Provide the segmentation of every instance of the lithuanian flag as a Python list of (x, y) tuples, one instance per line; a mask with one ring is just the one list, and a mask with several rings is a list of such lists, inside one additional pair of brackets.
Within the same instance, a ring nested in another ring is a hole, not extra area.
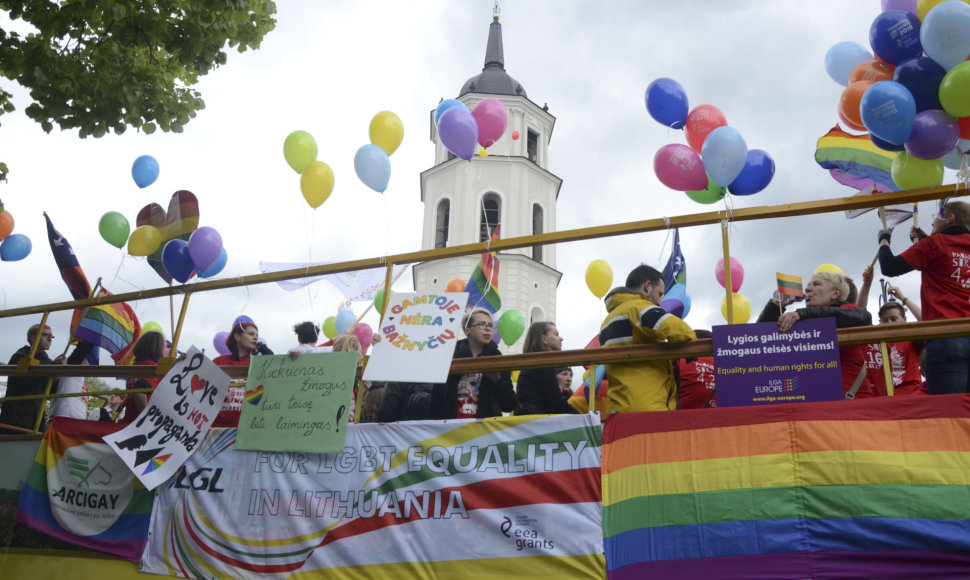
[(805, 295), (802, 289), (802, 277), (776, 272), (778, 292), (783, 295), (799, 298), (804, 298)]

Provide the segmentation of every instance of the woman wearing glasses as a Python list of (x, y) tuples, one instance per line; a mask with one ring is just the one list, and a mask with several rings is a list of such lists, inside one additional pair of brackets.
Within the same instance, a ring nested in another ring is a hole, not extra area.
[[(449, 375), (447, 383), (434, 385), (431, 396), (430, 407), (431, 419), (482, 418), (500, 416), (515, 409), (516, 402), (509, 371), (483, 373), (478, 372), (459, 375), (455, 374)], [(481, 308), (476, 308), (464, 314), (462, 326), (467, 337), (457, 342), (454, 355), (454, 359), (483, 356), (496, 356), (502, 354), (492, 339), (495, 329), (491, 313)]]
[[(545, 368), (543, 369), (529, 369), (521, 371), (516, 389), (517, 407), (515, 415), (546, 414), (577, 414), (576, 410), (566, 402), (562, 395), (557, 374), (560, 368)], [(524, 353), (555, 351), (561, 351), (563, 341), (555, 324), (548, 322), (534, 322), (527, 331), (524, 346)]]

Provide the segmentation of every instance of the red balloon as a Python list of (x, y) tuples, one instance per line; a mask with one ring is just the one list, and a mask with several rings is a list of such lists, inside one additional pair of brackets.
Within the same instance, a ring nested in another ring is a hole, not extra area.
[(960, 130), (960, 139), (970, 139), (970, 116), (962, 117), (957, 120)]
[(519, 131), (513, 131), (512, 134), (512, 139), (514, 140), (518, 140), (520, 135)]
[(702, 104), (694, 108), (688, 115), (685, 127), (685, 132), (688, 143), (696, 152), (701, 153), (703, 144), (708, 134), (715, 129), (728, 124), (724, 114), (715, 106), (706, 104)]
[(862, 97), (866, 90), (874, 84), (874, 81), (861, 80), (850, 84), (842, 93), (840, 99), (838, 108), (840, 116), (853, 125), (862, 129), (856, 129), (866, 131), (861, 118), (860, 104)]
[(452, 279), (446, 284), (445, 289), (446, 292), (463, 292), (466, 286), (466, 282), (460, 279)]

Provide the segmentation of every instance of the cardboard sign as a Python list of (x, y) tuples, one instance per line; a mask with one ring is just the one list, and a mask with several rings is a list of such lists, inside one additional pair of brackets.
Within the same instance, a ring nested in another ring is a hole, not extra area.
[(816, 401), (842, 400), (843, 394), (837, 336), (834, 318), (801, 320), (788, 332), (780, 333), (775, 322), (714, 326), (713, 339), (718, 407)]
[(236, 443), (236, 448), (248, 450), (317, 452), (326, 453), (341, 451), (344, 447), (347, 421), (356, 375), (358, 356), (357, 352), (336, 352), (335, 353), (303, 354), (293, 361), (287, 355), (253, 357), (251, 361)]
[(463, 292), (450, 292), (438, 294), (412, 293), (395, 293), (391, 296), (380, 330), (384, 340), (375, 344), (364, 374), (364, 380), (441, 383), (446, 381), (457, 340), (465, 337), (460, 328), (464, 305), (468, 300), (468, 294)]
[(174, 474), (195, 450), (198, 444), (208, 431), (225, 397), (231, 379), (200, 351), (194, 345), (159, 382), (146, 408), (125, 429), (104, 437), (104, 441), (117, 453), (146, 488), (153, 489)]

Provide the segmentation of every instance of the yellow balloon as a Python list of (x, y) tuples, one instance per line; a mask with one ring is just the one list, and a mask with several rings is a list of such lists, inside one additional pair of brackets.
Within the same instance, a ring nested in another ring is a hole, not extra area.
[(313, 161), (305, 167), (301, 175), (300, 184), (301, 190), (304, 197), (307, 202), (311, 207), (316, 208), (323, 204), (329, 198), (334, 186), (334, 176), (330, 166), (321, 161)]
[(813, 273), (826, 272), (831, 272), (843, 275), (845, 275), (844, 271), (839, 267), (833, 264), (825, 263), (816, 268)]
[[(943, 2), (945, 0), (917, 0), (917, 14), (920, 21), (924, 20), (929, 11), (937, 5)], [(970, 3), (968, 0), (962, 0), (966, 3)]]
[(613, 279), (613, 271), (609, 264), (603, 260), (598, 259), (593, 261), (588, 265), (585, 276), (587, 286), (596, 298), (602, 298), (610, 289)]
[(486, 149), (481, 147), (480, 147), (478, 151), (478, 154), (483, 158), (488, 156), (488, 153)]
[[(746, 297), (739, 293), (732, 293), (732, 300), (734, 324), (742, 324), (747, 323), (750, 318), (751, 311), (751, 307), (750, 303)], [(722, 298), (721, 307), (721, 312), (723, 317), (727, 320), (727, 296)]]
[(154, 253), (159, 247), (163, 240), (162, 234), (158, 228), (150, 225), (143, 225), (136, 228), (131, 234), (128, 241), (128, 251), (130, 255), (137, 256), (148, 256)]
[(403, 139), (404, 133), (403, 124), (398, 116), (392, 112), (388, 111), (381, 111), (375, 115), (371, 121), (369, 128), (369, 134), (371, 143), (380, 147), (390, 156), (400, 145)]

